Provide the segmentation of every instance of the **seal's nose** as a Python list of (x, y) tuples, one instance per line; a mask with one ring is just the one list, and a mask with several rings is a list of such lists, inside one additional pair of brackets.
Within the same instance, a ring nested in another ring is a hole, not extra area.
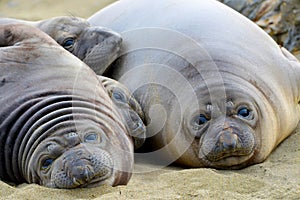
[(237, 145), (238, 140), (238, 136), (230, 131), (226, 130), (223, 131), (222, 131), (219, 137), (219, 138), (218, 142), (219, 148), (220, 146), (223, 151), (230, 151), (235, 149)]
[(89, 32), (93, 38), (94, 37), (95, 37), (102, 40), (105, 40), (109, 38), (113, 38), (114, 41), (119, 45), (121, 44), (123, 39), (122, 38), (120, 34), (110, 29), (102, 27), (91, 27), (89, 28)]
[(88, 165), (82, 165), (78, 164), (72, 168), (72, 173), (74, 178), (74, 182), (76, 182), (80, 184), (83, 184), (88, 182), (93, 179), (94, 175), (94, 171), (92, 167)]
[(91, 164), (85, 152), (80, 150), (76, 150), (78, 151), (69, 152), (65, 157), (66, 165), (65, 163), (67, 174), (71, 177), (73, 177), (73, 182), (79, 184), (77, 185), (81, 185), (90, 181), (94, 178), (95, 174), (93, 167), (89, 164)]

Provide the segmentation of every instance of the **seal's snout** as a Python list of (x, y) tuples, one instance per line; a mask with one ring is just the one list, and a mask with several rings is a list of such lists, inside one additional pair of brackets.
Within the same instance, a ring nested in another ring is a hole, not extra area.
[(62, 188), (90, 187), (94, 187), (99, 185), (111, 177), (113, 170), (113, 162), (111, 157), (107, 151), (97, 148), (95, 148), (89, 145), (84, 145), (80, 144), (75, 147), (71, 148), (62, 155), (61, 159), (57, 159), (56, 164), (54, 168), (52, 173), (55, 174), (52, 178), (53, 183), (53, 187)]
[(77, 182), (79, 185), (90, 182), (93, 178), (95, 174), (93, 168), (91, 166), (87, 165), (86, 166), (82, 165), (77, 165), (73, 168), (72, 169), (72, 173), (74, 177), (74, 182)]
[(88, 182), (94, 178), (95, 174), (94, 170), (92, 166), (90, 166), (90, 162), (88, 160), (82, 159), (78, 159), (78, 158), (74, 160), (69, 164), (74, 167), (71, 167), (69, 173), (73, 175), (74, 179), (74, 181), (79, 183), (82, 184)]
[(78, 40), (78, 43), (73, 53), (91, 68), (99, 75), (103, 74), (103, 73), (118, 56), (119, 56), (122, 42), (122, 37), (117, 33), (108, 29), (100, 27), (89, 27), (85, 32), (81, 34), (81, 39)]
[(89, 156), (83, 151), (79, 150), (75, 152), (71, 152), (67, 154), (64, 158), (66, 165), (66, 166), (70, 166), (67, 168), (67, 173), (73, 176), (73, 181), (79, 185), (86, 183), (93, 179), (93, 178), (95, 175), (95, 173), (90, 161), (88, 158)]
[(91, 27), (89, 31), (92, 37), (98, 38), (100, 40), (112, 39), (117, 45), (120, 45), (122, 43), (122, 39), (121, 35), (116, 32), (113, 31), (109, 29), (101, 27)]
[(234, 133), (233, 133), (229, 130), (225, 130), (221, 132), (219, 137), (217, 146), (219, 146), (222, 151), (234, 151), (234, 149), (236, 149), (238, 141), (238, 136)]
[(216, 167), (221, 168), (226, 168), (234, 166), (236, 167), (241, 166), (249, 160), (253, 154), (256, 146), (255, 140), (254, 133), (253, 129), (249, 126), (239, 126), (238, 121), (229, 121), (224, 123), (223, 120), (215, 122), (214, 126), (210, 130), (210, 131), (204, 134), (200, 142), (200, 146), (199, 157), (207, 161)]
[(98, 42), (104, 43), (106, 47), (111, 47), (117, 51), (115, 52), (119, 52), (120, 48), (122, 44), (123, 40), (120, 34), (109, 29), (100, 27), (96, 27), (94, 31), (95, 37), (97, 37)]

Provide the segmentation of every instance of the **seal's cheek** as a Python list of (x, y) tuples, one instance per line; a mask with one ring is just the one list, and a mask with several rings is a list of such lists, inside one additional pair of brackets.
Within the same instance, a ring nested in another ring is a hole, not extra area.
[(243, 166), (245, 162), (249, 161), (254, 154), (256, 146), (255, 133), (254, 129), (253, 129), (245, 123), (241, 122), (234, 122), (229, 125), (220, 126), (218, 123), (212, 123), (210, 128), (203, 135), (200, 140), (199, 145), (199, 158), (207, 163), (207, 162), (216, 167), (221, 168), (234, 168), (238, 166)]

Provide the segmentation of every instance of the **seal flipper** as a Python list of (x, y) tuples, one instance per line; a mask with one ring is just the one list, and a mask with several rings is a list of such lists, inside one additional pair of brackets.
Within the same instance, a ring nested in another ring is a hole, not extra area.
[(133, 138), (134, 142), (134, 148), (137, 149), (141, 147), (145, 141), (146, 137), (146, 129), (145, 125), (144, 114), (139, 103), (136, 100), (126, 87), (119, 82), (115, 80), (102, 76), (98, 76), (98, 78), (102, 83), (117, 108), (124, 119), (125, 124), (131, 137)]

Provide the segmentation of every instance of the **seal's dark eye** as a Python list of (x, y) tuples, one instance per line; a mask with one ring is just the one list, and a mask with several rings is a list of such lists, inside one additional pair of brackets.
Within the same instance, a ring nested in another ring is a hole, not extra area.
[(75, 42), (76, 41), (72, 38), (68, 38), (67, 41), (66, 39), (62, 46), (67, 49), (70, 49), (72, 46), (73, 48), (73, 46)]
[(94, 134), (90, 134), (85, 137), (84, 141), (88, 143), (94, 142), (97, 141), (98, 137), (98, 135), (93, 133)]
[(49, 168), (53, 162), (53, 159), (49, 158), (45, 160), (44, 159), (42, 166), (42, 170), (45, 170)]
[(209, 120), (205, 115), (201, 114), (200, 114), (196, 120), (196, 124), (199, 125), (203, 125), (204, 124)]
[(243, 118), (248, 118), (250, 116), (251, 112), (250, 110), (244, 107), (242, 109), (241, 107), (238, 111), (238, 116), (242, 117)]

